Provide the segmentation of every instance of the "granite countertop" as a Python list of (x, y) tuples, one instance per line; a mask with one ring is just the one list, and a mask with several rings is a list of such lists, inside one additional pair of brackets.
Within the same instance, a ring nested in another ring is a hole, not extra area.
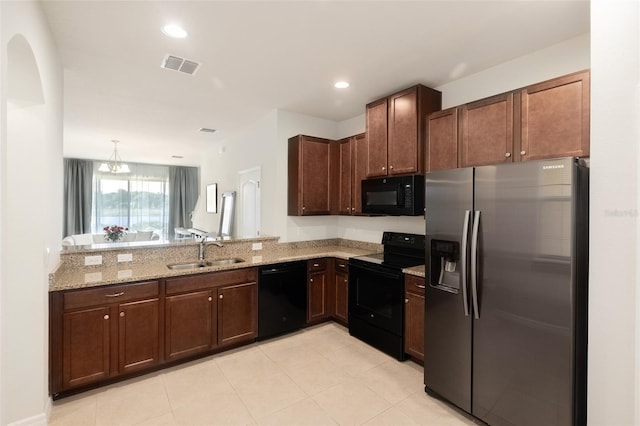
[[(347, 260), (352, 257), (370, 253), (370, 250), (335, 245), (309, 248), (299, 248), (269, 252), (260, 251), (234, 256), (244, 259), (245, 262), (227, 265), (214, 266), (185, 270), (170, 270), (166, 264), (174, 262), (154, 261), (140, 263), (124, 262), (120, 264), (108, 266), (75, 266), (62, 264), (50, 277), (49, 291), (55, 291), (93, 287), (112, 284), (142, 281), (195, 274), (253, 267), (295, 260), (305, 260), (323, 257), (333, 257)], [(212, 261), (217, 258), (206, 258)]]
[(403, 269), (403, 273), (414, 276), (426, 278), (426, 274), (425, 269), (426, 271), (425, 265), (418, 265), (420, 266), (416, 266), (408, 268)]

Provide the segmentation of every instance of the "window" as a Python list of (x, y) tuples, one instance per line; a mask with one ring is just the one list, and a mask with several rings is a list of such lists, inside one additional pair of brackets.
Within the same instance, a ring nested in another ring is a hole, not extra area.
[(115, 174), (97, 171), (99, 163), (94, 167), (94, 175), (92, 213), (92, 233), (102, 233), (105, 226), (118, 225), (128, 227), (131, 231), (152, 230), (166, 238), (168, 234), (169, 210), (168, 182), (169, 178), (169, 167), (165, 166), (128, 163), (132, 173), (122, 174)]

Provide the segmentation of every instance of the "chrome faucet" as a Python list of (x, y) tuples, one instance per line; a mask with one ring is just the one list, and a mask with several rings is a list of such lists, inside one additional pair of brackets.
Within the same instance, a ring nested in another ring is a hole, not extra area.
[[(205, 254), (206, 242), (207, 237), (203, 236), (199, 241), (199, 251), (198, 260), (200, 261), (204, 261)], [(222, 243), (218, 241), (211, 241), (210, 243), (219, 247), (223, 247)]]

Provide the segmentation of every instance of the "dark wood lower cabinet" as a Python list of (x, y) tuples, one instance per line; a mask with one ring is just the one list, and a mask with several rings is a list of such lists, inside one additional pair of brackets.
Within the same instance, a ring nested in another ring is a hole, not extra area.
[(217, 290), (218, 300), (218, 314), (217, 318), (218, 338), (218, 342), (220, 346), (232, 345), (239, 342), (256, 339), (257, 335), (257, 284), (254, 282), (222, 287)]
[(424, 324), (425, 296), (424, 289), (426, 279), (412, 276), (405, 276), (405, 353), (422, 362), (424, 361)]
[(157, 368), (167, 363), (214, 352), (220, 348), (253, 341), (257, 335), (257, 268), (235, 270), (195, 275), (156, 281), (55, 292), (50, 293), (50, 390), (54, 398), (70, 392)]
[(347, 261), (336, 259), (335, 263), (334, 284), (335, 288), (334, 293), (334, 319), (346, 326), (348, 323), (348, 281), (349, 277), (348, 272), (348, 265)]
[(309, 272), (308, 277), (308, 303), (307, 316), (308, 322), (312, 322), (326, 319), (329, 315), (328, 306), (328, 275), (326, 270), (318, 271)]
[(111, 337), (110, 332), (110, 307), (99, 307), (63, 314), (63, 334), (62, 351), (63, 360), (62, 371), (62, 387), (67, 388), (89, 384), (108, 378), (110, 374)]
[(118, 345), (119, 351), (118, 372), (126, 373), (159, 365), (159, 299), (154, 299), (120, 304), (118, 317), (119, 323), (118, 332), (119, 340)]
[(213, 327), (213, 322), (216, 315), (217, 304), (213, 302), (213, 290), (206, 290), (165, 297), (165, 356), (169, 361), (195, 355), (212, 349), (217, 341), (216, 333), (217, 328)]

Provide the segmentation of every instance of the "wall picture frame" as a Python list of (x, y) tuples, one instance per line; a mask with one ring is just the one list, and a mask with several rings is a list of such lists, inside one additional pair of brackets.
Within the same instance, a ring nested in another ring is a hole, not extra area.
[(206, 209), (207, 213), (217, 213), (217, 183), (213, 183), (206, 186)]

